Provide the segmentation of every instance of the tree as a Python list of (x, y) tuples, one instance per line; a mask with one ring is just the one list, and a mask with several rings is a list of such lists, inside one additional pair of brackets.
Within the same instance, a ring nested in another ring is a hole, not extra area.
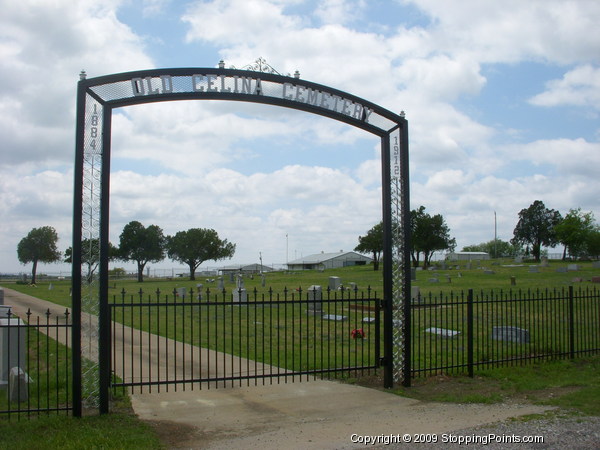
[[(100, 261), (100, 244), (99, 239), (89, 239), (87, 238), (82, 240), (81, 245), (82, 251), (81, 262), (87, 266), (87, 277), (88, 281), (91, 281)], [(118, 254), (118, 249), (113, 244), (109, 242), (109, 261), (117, 258)], [(68, 247), (65, 251), (65, 258), (63, 262), (72, 263), (72, 247)]]
[(598, 259), (600, 258), (600, 230), (595, 230), (590, 233), (587, 240), (587, 252), (588, 256)]
[(56, 262), (60, 260), (61, 254), (57, 248), (58, 235), (55, 229), (49, 226), (45, 226), (40, 228), (35, 228), (30, 231), (27, 236), (20, 241), (17, 248), (17, 252), (19, 261), (24, 264), (31, 262), (33, 263), (32, 272), (32, 278), (31, 283), (35, 285), (37, 266), (39, 262), (46, 263)]
[(558, 242), (556, 235), (555, 228), (560, 222), (562, 218), (559, 212), (551, 209), (546, 208), (542, 201), (536, 200), (527, 209), (522, 209), (519, 213), (519, 220), (513, 232), (514, 238), (510, 241), (514, 245), (524, 245), (528, 247), (531, 245), (531, 249), (533, 256), (536, 261), (540, 261), (541, 246), (554, 247)]
[(173, 260), (188, 265), (190, 272), (190, 280), (195, 280), (195, 271), (204, 261), (211, 260), (215, 261), (227, 258), (231, 258), (234, 254), (236, 245), (220, 239), (216, 231), (212, 229), (193, 228), (186, 231), (181, 231), (172, 236), (167, 237), (166, 242), (166, 246), (168, 257)]
[(555, 226), (555, 231), (557, 239), (560, 243), (564, 245), (563, 260), (566, 259), (567, 251), (570, 257), (579, 257), (587, 254), (587, 244), (590, 234), (598, 228), (595, 224), (593, 212), (583, 213), (579, 207), (578, 209), (571, 209), (562, 221)]
[(449, 227), (445, 224), (443, 216), (439, 214), (432, 216), (425, 212), (425, 207), (420, 205), (419, 209), (411, 211), (411, 257), (415, 268), (419, 266), (420, 253), (423, 253), (424, 261), (424, 268), (428, 267), (434, 252), (440, 250), (448, 250), (452, 251), (456, 245), (455, 239), (450, 237), (450, 232)]
[(365, 236), (358, 236), (359, 243), (354, 250), (363, 253), (372, 253), (373, 257), (375, 271), (379, 270), (379, 264), (383, 250), (383, 222), (380, 222), (370, 229)]
[(151, 225), (145, 228), (139, 221), (132, 221), (125, 226), (120, 236), (120, 242), (118, 252), (118, 259), (126, 261), (135, 261), (137, 264), (138, 278), (138, 282), (143, 282), (143, 272), (145, 265), (149, 262), (157, 262), (164, 259), (165, 251), (165, 239), (162, 229), (155, 225)]
[(499, 239), (495, 239), (487, 242), (476, 245), (465, 246), (461, 251), (468, 252), (485, 252), (489, 254), (491, 258), (497, 258), (509, 256), (513, 256), (519, 252), (521, 248), (510, 243)]

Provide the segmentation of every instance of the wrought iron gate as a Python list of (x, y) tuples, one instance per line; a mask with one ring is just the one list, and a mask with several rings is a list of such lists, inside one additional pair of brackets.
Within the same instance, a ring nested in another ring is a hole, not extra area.
[(381, 342), (380, 326), (381, 302), (372, 291), (328, 291), (320, 298), (299, 289), (278, 294), (238, 291), (229, 292), (193, 291), (183, 292), (175, 290), (167, 295), (157, 292), (147, 295), (140, 291), (131, 296), (124, 292), (110, 304), (112, 323), (112, 350), (111, 367), (113, 375), (111, 385), (113, 389), (129, 387), (135, 392), (150, 392), (173, 387), (205, 388), (300, 381), (318, 378), (357, 377), (370, 374), (379, 366)]

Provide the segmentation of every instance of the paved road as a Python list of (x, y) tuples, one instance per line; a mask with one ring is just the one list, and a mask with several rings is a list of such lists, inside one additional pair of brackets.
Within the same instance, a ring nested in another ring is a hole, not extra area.
[[(356, 441), (365, 436), (384, 436), (423, 433), (445, 433), (479, 425), (493, 423), (517, 416), (544, 412), (550, 408), (530, 405), (469, 405), (429, 403), (396, 396), (385, 392), (331, 381), (287, 382), (283, 379), (274, 379), (272, 384), (214, 389), (169, 388), (169, 392), (137, 393), (132, 394), (132, 404), (137, 415), (144, 420), (155, 421), (168, 445), (173, 448), (228, 449), (338, 449), (365, 448), (364, 444)], [(137, 376), (137, 364), (163, 376), (182, 370), (182, 361), (177, 364), (147, 352), (148, 345), (139, 346), (140, 340), (154, 343), (152, 347), (179, 349), (179, 355), (203, 354), (206, 362), (211, 359), (207, 351), (143, 333), (118, 325), (125, 345), (118, 346), (115, 371), (123, 377)], [(34, 314), (45, 314), (46, 310), (63, 315), (65, 308), (5, 288), (5, 304), (13, 304), (15, 314), (23, 314), (29, 307)], [(240, 373), (255, 365), (233, 361)], [(84, 323), (93, 323), (93, 318), (85, 317)], [(205, 367), (202, 373), (209, 373), (209, 369)], [(222, 354), (213, 355), (220, 359)]]

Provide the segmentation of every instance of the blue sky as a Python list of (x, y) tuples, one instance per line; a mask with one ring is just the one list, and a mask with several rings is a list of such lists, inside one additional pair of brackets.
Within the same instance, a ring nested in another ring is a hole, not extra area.
[[(16, 245), (32, 228), (49, 225), (58, 229), (60, 250), (71, 246), (75, 95), (80, 70), (85, 69), (89, 77), (133, 70), (168, 67), (216, 67), (220, 60), (238, 69), (262, 57), (283, 75), (298, 70), (303, 79), (331, 86), (398, 112), (406, 111), (410, 132), (411, 207), (425, 206), (431, 214), (443, 214), (459, 247), (492, 240), (496, 211), (499, 239), (510, 240), (520, 210), (539, 200), (564, 214), (576, 207), (600, 217), (600, 32), (600, 3), (592, 1), (394, 0), (385, 1), (347, 0), (210, 0), (200, 1), (144, 0), (68, 1), (0, 0), (0, 210), (0, 272), (30, 272), (17, 261)], [(162, 103), (117, 110), (113, 120), (113, 159), (111, 189), (111, 241), (116, 244), (123, 226), (132, 220), (159, 225), (168, 234), (195, 227), (212, 228), (238, 247), (233, 261), (207, 262), (204, 267), (257, 262), (260, 251), (265, 263), (276, 265), (312, 253), (354, 249), (360, 236), (381, 219), (379, 140), (368, 134), (331, 120), (296, 111), (262, 105), (207, 101)], [(69, 271), (67, 264), (40, 266), (46, 272)], [(167, 260), (150, 268), (160, 270), (181, 267)]]

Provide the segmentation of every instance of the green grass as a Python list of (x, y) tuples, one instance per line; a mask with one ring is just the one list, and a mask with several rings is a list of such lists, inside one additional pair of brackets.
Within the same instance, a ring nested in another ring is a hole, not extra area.
[[(446, 294), (473, 289), (477, 291), (502, 290), (519, 290), (558, 289), (571, 285), (586, 287), (599, 286), (590, 282), (592, 276), (600, 276), (600, 269), (594, 269), (591, 262), (577, 262), (581, 269), (577, 272), (557, 273), (556, 269), (560, 267), (566, 268), (569, 262), (551, 260), (548, 267), (539, 267), (539, 273), (529, 273), (529, 266), (537, 264), (529, 262), (518, 265), (511, 260), (481, 261), (481, 268), (475, 268), (476, 263), (472, 263), (473, 269), (467, 269), (464, 262), (445, 270), (436, 268), (426, 271), (417, 271), (417, 279), (411, 282), (413, 286), (419, 286), (423, 296)], [(293, 290), (300, 288), (305, 290), (312, 285), (320, 285), (326, 290), (329, 276), (339, 276), (343, 284), (347, 286), (352, 282), (358, 285), (359, 290), (366, 290), (369, 286), (381, 296), (383, 291), (383, 270), (375, 271), (368, 265), (325, 270), (325, 271), (274, 272), (266, 274), (266, 287), (262, 288), (260, 276), (244, 277), (245, 287), (250, 293), (255, 289), (260, 293), (266, 293), (270, 287), (275, 293), (282, 293), (284, 289)], [(163, 293), (172, 293), (173, 289), (181, 287), (196, 289), (196, 283), (203, 283), (203, 290), (209, 289), (213, 292), (217, 291), (217, 282), (206, 281), (217, 277), (198, 277), (194, 282), (185, 277), (170, 279), (145, 278), (143, 284), (131, 279), (110, 279), (109, 295), (118, 295), (124, 289), (129, 294), (137, 293), (142, 288), (145, 293), (152, 293), (159, 289)], [(4, 286), (66, 306), (71, 306), (70, 280), (49, 281), (38, 282), (36, 287), (5, 281), (1, 282)], [(228, 292), (235, 288), (235, 283), (231, 283), (228, 276), (224, 276), (225, 288)], [(517, 285), (511, 286), (511, 277), (515, 277)], [(492, 270), (495, 274), (486, 274), (484, 269)], [(572, 281), (579, 278), (584, 281)], [(440, 281), (433, 282), (434, 277)]]
[(476, 377), (456, 376), (452, 377), (440, 376), (414, 380), (411, 388), (399, 387), (394, 389), (394, 393), (426, 401), (436, 401), (462, 403), (495, 403), (509, 400), (513, 401), (558, 407), (561, 414), (566, 411), (577, 414), (600, 416), (600, 355), (567, 360), (558, 360), (540, 363), (498, 368), (491, 370), (478, 371)]
[(85, 417), (78, 419), (62, 415), (43, 416), (29, 420), (14, 421), (0, 420), (0, 433), (2, 440), (0, 447), (4, 448), (29, 450), (64, 449), (159, 449), (164, 448), (150, 425), (140, 421), (133, 414), (119, 413), (106, 415)]

